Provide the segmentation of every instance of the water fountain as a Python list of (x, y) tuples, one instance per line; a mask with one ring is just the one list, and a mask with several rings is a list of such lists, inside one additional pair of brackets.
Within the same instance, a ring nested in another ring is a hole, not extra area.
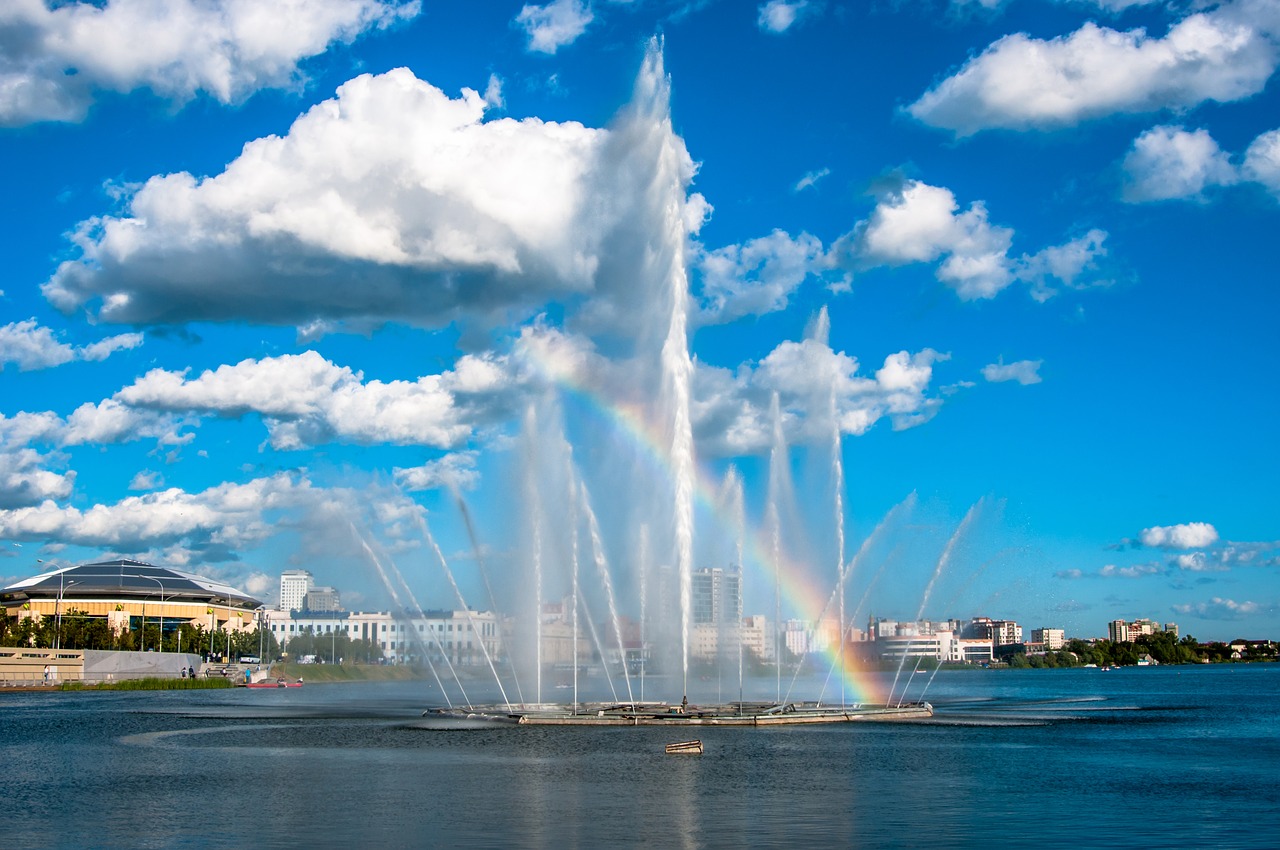
[[(637, 317), (627, 339), (613, 342), (610, 364), (619, 374), (592, 382), (574, 373), (554, 377), (524, 415), (520, 454), (526, 580), (535, 604), (517, 606), (535, 622), (512, 630), (533, 640), (524, 663), (532, 665), (535, 704), (510, 703), (493, 658), (485, 658), (502, 694), (502, 706), (429, 709), (428, 716), (441, 722), (459, 718), (531, 725), (767, 725), (926, 717), (928, 705), (846, 705), (843, 676), (838, 704), (783, 700), (781, 690), (782, 663), (777, 663), (775, 700), (754, 703), (743, 700), (742, 611), (743, 568), (749, 536), (742, 477), (733, 469), (720, 494), (698, 480), (691, 411), (694, 367), (688, 344), (689, 298), (685, 264), (687, 187), (694, 169), (669, 116), (669, 87), (656, 41), (646, 54), (631, 103), (610, 129), (606, 154), (624, 160), (629, 215), (647, 220), (661, 235), (620, 233), (614, 253), (629, 258), (625, 266), (599, 274), (627, 274)], [(732, 543), (738, 587), (734, 632), (718, 625), (718, 657), (737, 665), (738, 701), (701, 707), (689, 703), (696, 517), (699, 493), (715, 508), (724, 538)], [(788, 539), (800, 533), (781, 404), (775, 392), (771, 405), (772, 432), (764, 540), (773, 571), (776, 634), (782, 611), (781, 590), (789, 564)], [(835, 374), (822, 410), (831, 458), (829, 503), (835, 532), (835, 569), (829, 573), (839, 611), (837, 665), (845, 666), (845, 487)], [(542, 608), (545, 597), (566, 592), (568, 609), (559, 615), (572, 627), (572, 703), (545, 705), (542, 684), (548, 658)], [(601, 664), (612, 701), (588, 704), (579, 698), (580, 640), (589, 639)], [(622, 619), (623, 607), (638, 611), (641, 644), (639, 700), (633, 692)], [(625, 682), (625, 698), (616, 689), (605, 644), (589, 611), (605, 610)], [(680, 702), (645, 702), (645, 682), (653, 648), (666, 675), (663, 683)], [(605, 413), (607, 428), (585, 427), (565, 410), (576, 391)], [(423, 531), (463, 609), (467, 608), (446, 561), (424, 526)], [(810, 337), (814, 345), (828, 346), (829, 319), (823, 310)], [(612, 553), (609, 547), (634, 536), (634, 552)], [(463, 517), (479, 560), (480, 547), (469, 515)], [(596, 567), (590, 580), (581, 570), (582, 554)], [(629, 444), (614, 438), (622, 430), (632, 434)], [(737, 652), (723, 652), (730, 638)]]

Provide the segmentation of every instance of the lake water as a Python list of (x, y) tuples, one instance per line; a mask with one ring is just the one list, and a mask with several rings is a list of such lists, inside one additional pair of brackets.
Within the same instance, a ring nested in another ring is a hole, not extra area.
[[(429, 685), (416, 683), (316, 685), (284, 690), (0, 694), (0, 836), (7, 847), (388, 847), (421, 846), (586, 848), (646, 845), (673, 847), (1206, 847), (1273, 848), (1280, 845), (1280, 664), (1122, 669), (941, 672), (926, 693), (938, 712), (933, 722), (760, 729), (514, 728), (439, 731), (422, 728), (419, 711), (432, 700)], [(703, 756), (664, 756), (663, 744), (692, 736), (704, 740)]]

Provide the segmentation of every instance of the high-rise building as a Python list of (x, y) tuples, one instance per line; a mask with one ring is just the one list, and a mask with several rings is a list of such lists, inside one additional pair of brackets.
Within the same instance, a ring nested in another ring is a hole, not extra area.
[(740, 590), (739, 577), (736, 571), (719, 568), (702, 568), (694, 571), (692, 578), (692, 618), (695, 625), (719, 625), (736, 623), (740, 615)]
[(1129, 642), (1129, 624), (1124, 619), (1118, 619), (1108, 623), (1108, 639), (1113, 643)]
[(303, 610), (314, 612), (330, 612), (342, 610), (339, 591), (335, 588), (326, 586), (317, 586), (307, 591), (302, 606)]
[(280, 611), (300, 610), (304, 608), (307, 594), (314, 587), (313, 576), (308, 570), (287, 570), (282, 573), (280, 589)]
[(1057, 651), (1063, 648), (1065, 641), (1065, 633), (1064, 629), (1042, 628), (1032, 630), (1032, 643), (1036, 643), (1043, 644), (1044, 649), (1048, 651)]

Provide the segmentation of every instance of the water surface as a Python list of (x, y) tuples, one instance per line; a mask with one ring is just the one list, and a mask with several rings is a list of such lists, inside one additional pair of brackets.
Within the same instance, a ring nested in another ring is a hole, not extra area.
[[(427, 683), (336, 684), (277, 690), (1, 694), (0, 700), (0, 782), (4, 843), (11, 847), (445, 846), (591, 848), (645, 844), (675, 847), (785, 846), (898, 847), (945, 846), (1132, 847), (1275, 847), (1280, 828), (1279, 666), (1223, 665), (1113, 670), (943, 671), (926, 694), (938, 711), (932, 722), (759, 729), (509, 728), (440, 731), (422, 728), (420, 709), (438, 701)], [(665, 756), (664, 743), (699, 736), (707, 747), (703, 756)]]

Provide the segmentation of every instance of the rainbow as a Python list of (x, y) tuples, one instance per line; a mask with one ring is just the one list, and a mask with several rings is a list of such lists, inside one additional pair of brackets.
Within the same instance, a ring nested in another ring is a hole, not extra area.
[[(634, 448), (659, 475), (670, 482), (672, 474), (663, 436), (638, 408), (613, 402), (574, 378), (572, 370), (560, 368), (531, 346), (526, 349), (541, 373), (608, 427), (609, 431)], [(772, 547), (759, 530), (748, 533), (743, 567), (756, 577), (778, 585), (784, 604), (801, 618), (816, 622), (824, 614), (835, 583), (834, 577), (828, 586), (808, 574), (804, 566), (784, 556), (775, 573)], [(878, 676), (858, 665), (850, 652), (840, 654), (838, 642), (824, 649), (823, 657), (835, 680), (833, 688), (837, 695), (843, 693), (847, 702), (882, 704), (887, 703), (888, 695)], [(716, 497), (718, 485), (703, 468), (696, 466), (695, 499), (697, 507), (714, 517), (727, 528), (731, 525)]]

